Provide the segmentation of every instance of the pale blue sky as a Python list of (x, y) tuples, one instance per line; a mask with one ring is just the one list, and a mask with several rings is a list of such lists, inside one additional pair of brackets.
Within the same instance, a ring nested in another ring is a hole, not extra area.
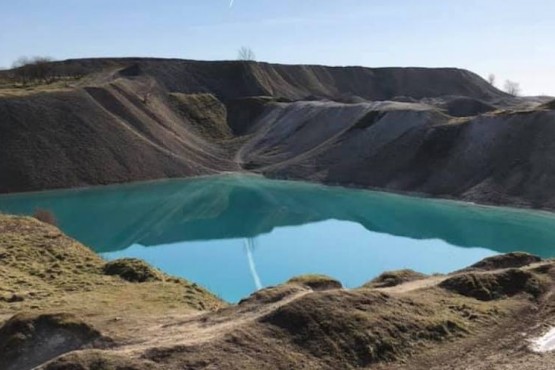
[(1, 0), (2, 21), (0, 27), (0, 66), (7, 67), (18, 57), (24, 55), (47, 55), (58, 59), (107, 56), (151, 56), (196, 59), (235, 59), (238, 47), (245, 45), (253, 48), (259, 60), (283, 63), (307, 63), (336, 65), (391, 66), (454, 66), (470, 69), (484, 76), (495, 72), (500, 86), (506, 78), (519, 81), (525, 94), (555, 94), (555, 1), (551, 0), (243, 0), (235, 0), (231, 9), (227, 0)]

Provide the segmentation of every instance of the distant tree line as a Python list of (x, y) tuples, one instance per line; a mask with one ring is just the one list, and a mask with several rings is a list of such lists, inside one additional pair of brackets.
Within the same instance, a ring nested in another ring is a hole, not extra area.
[(83, 70), (78, 65), (74, 65), (62, 63), (55, 63), (51, 57), (36, 56), (34, 57), (20, 57), (12, 64), (11, 77), (12, 80), (23, 85), (43, 83), (51, 83), (57, 80), (71, 78), (78, 78), (84, 75)]

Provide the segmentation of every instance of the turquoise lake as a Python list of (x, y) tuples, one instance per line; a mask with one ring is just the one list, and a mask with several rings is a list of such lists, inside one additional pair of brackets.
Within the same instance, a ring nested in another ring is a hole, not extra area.
[(425, 273), (444, 273), (465, 267), (485, 257), (512, 251), (525, 251), (545, 257), (553, 257), (555, 253), (555, 213), (481, 206), (458, 202), (417, 198), (379, 192), (329, 187), (299, 182), (269, 180), (254, 176), (227, 175), (194, 179), (162, 181), (76, 190), (67, 190), (0, 196), (0, 212), (16, 214), (31, 214), (38, 208), (49, 210), (55, 214), (59, 226), (64, 232), (92, 248), (107, 259), (134, 257), (143, 259), (167, 273), (185, 278), (204, 286), (228, 301), (235, 302), (260, 288), (279, 284), (294, 276), (309, 273), (327, 274), (338, 279), (347, 287), (357, 287), (386, 270), (408, 268)]

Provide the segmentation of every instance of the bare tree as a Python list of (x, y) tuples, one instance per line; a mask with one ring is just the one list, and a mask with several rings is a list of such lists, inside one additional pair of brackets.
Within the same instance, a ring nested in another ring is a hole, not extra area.
[(32, 68), (33, 76), (36, 81), (48, 83), (52, 82), (54, 79), (54, 73), (51, 62), (54, 60), (49, 57), (39, 57), (41, 56), (32, 58)]
[(488, 78), (488, 82), (493, 86), (495, 86), (496, 78), (495, 74), (491, 73), (492, 74), (489, 74)]
[(244, 46), (240, 48), (238, 52), (238, 60), (247, 61), (254, 61), (256, 58), (255, 54), (252, 49)]
[(518, 96), (519, 95), (521, 91), (520, 84), (516, 82), (510, 80), (506, 80), (504, 86), (504, 90), (509, 94), (514, 96)]
[(45, 57), (20, 57), (12, 64), (14, 78), (25, 85), (31, 82), (41, 82), (48, 83), (53, 81), (54, 77), (54, 71), (51, 63), (53, 58)]
[(28, 67), (27, 67), (30, 63), (30, 59), (27, 57), (20, 57), (14, 61), (12, 65), (13, 72), (12, 73), (13, 77), (21, 83), (25, 85), (30, 81), (30, 72)]

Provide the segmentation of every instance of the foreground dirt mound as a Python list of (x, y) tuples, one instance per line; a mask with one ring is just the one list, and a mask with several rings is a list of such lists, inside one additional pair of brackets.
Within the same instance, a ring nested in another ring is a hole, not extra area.
[(489, 257), (482, 260), (466, 269), (466, 271), (477, 270), (482, 270), (487, 271), (506, 268), (512, 268), (523, 267), (531, 264), (540, 262), (542, 259), (537, 256), (522, 252), (513, 252), (511, 253)]
[(0, 329), (0, 360), (1, 368), (5, 370), (13, 370), (30, 369), (62, 354), (86, 347), (101, 344), (101, 334), (89, 325), (68, 314), (39, 315), (33, 314), (18, 314), (6, 322)]
[(160, 369), (154, 365), (156, 364), (129, 358), (130, 356), (113, 354), (99, 351), (90, 350), (88, 351), (80, 352), (79, 354), (69, 355), (55, 360), (40, 368), (43, 370), (155, 370)]
[(468, 297), (472, 297), (484, 301), (495, 300), (522, 293), (528, 294), (535, 298), (537, 298), (548, 290), (550, 284), (546, 278), (532, 272), (515, 269), (511, 269), (500, 272), (494, 273), (465, 273), (448, 278), (440, 284), (441, 287), (448, 290)]
[(385, 272), (369, 282), (363, 285), (363, 287), (368, 288), (378, 288), (393, 287), (399, 285), (403, 283), (423, 279), (427, 276), (409, 269), (405, 269), (403, 270), (391, 271)]
[(385, 294), (366, 291), (358, 291), (347, 293), (324, 293), (307, 296), (277, 310), (263, 319), (263, 321), (283, 330), (282, 339), (289, 340), (315, 357), (355, 367), (364, 367), (379, 361), (389, 361), (406, 356), (415, 345), (429, 340), (438, 341), (463, 334), (468, 330), (465, 322), (456, 315), (442, 312), (435, 316), (433, 312), (434, 308), (409, 299), (398, 299)]
[[(555, 288), (555, 261), (549, 260), (518, 268), (458, 272), (445, 276), (422, 277), (384, 290), (371, 288), (341, 289), (338, 282), (326, 276), (301, 276), (286, 284), (256, 292), (238, 305), (227, 305), (195, 284), (163, 275), (162, 281), (146, 281), (140, 284), (104, 274), (105, 262), (84, 247), (60, 233), (56, 228), (33, 219), (0, 216), (0, 278), (4, 283), (0, 288), (24, 299), (0, 302), (0, 369), (27, 369), (36, 365), (41, 369), (57, 370), (230, 369), (354, 369), (358, 368), (395, 369), (468, 369), (517, 368), (521, 370), (552, 370), (555, 352), (538, 355), (527, 349), (531, 340), (546, 331), (546, 326), (555, 321), (555, 303), (552, 292)], [(135, 261), (122, 264), (125, 272), (131, 266), (135, 278)], [(145, 276), (142, 263), (138, 263), (139, 278)], [(58, 273), (47, 272), (58, 263)], [(70, 314), (51, 314), (54, 310)]]

